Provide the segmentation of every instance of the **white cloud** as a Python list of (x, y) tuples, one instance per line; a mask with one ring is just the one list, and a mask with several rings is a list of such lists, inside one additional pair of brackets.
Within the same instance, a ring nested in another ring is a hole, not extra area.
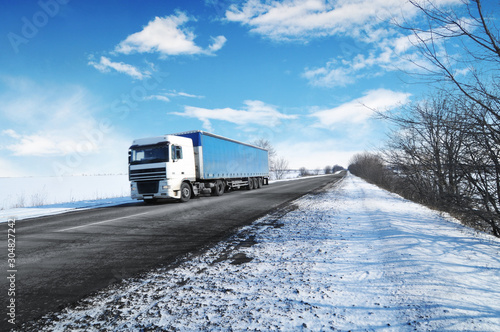
[(178, 92), (175, 90), (170, 90), (169, 92), (161, 93), (162, 94), (152, 95), (147, 97), (144, 99), (151, 100), (158, 100), (166, 102), (170, 102), (170, 98), (182, 97), (187, 98), (194, 98), (201, 99), (205, 96), (201, 96), (187, 93), (183, 92)]
[(7, 130), (3, 130), (0, 134), (3, 135), (9, 136), (13, 138), (17, 139), (21, 138), (21, 135), (18, 135), (14, 130), (10, 129), (5, 129)]
[[(58, 94), (38, 86), (34, 86), (35, 90), (31, 91), (19, 91), (20, 95), (9, 100), (0, 97), (3, 105), (0, 110), (6, 117), (11, 119), (9, 127), (1, 132), (5, 142), (2, 148), (10, 151), (15, 156), (63, 156), (78, 151), (85, 151), (88, 155), (99, 150), (98, 144), (88, 144), (87, 135), (93, 135), (99, 126), (92, 114), (91, 107), (87, 102), (88, 95), (86, 91), (78, 87), (60, 90)], [(14, 114), (19, 105), (24, 105), (24, 98), (39, 100), (38, 104), (23, 109), (24, 116), (28, 116), (30, 120), (24, 120)], [(45, 94), (45, 98), (39, 96)]]
[(337, 60), (332, 60), (323, 67), (311, 69), (307, 68), (303, 74), (304, 77), (307, 78), (312, 85), (319, 86), (331, 87), (338, 86), (345, 86), (354, 83), (356, 80), (355, 74), (353, 68), (348, 66), (342, 66)]
[(359, 36), (381, 20), (389, 18), (394, 13), (398, 11), (409, 12), (413, 7), (403, 5), (407, 3), (399, 0), (360, 0), (356, 1), (346, 0), (335, 1), (309, 0), (267, 1), (263, 3), (258, 0), (247, 0), (243, 6), (232, 5), (226, 12), (226, 19), (230, 21), (239, 22), (250, 27), (251, 31), (272, 39), (279, 40), (302, 39), (306, 38), (339, 35)]
[(157, 52), (164, 56), (171, 55), (196, 54), (205, 54), (210, 55), (222, 48), (226, 41), (225, 36), (212, 37), (212, 44), (205, 49), (197, 45), (194, 41), (196, 35), (187, 28), (183, 27), (190, 19), (184, 12), (178, 12), (177, 15), (173, 15), (165, 17), (157, 17), (151, 21), (140, 31), (130, 35), (116, 46), (115, 51), (119, 53), (127, 54), (134, 53), (152, 53)]
[(373, 110), (381, 111), (385, 111), (406, 103), (409, 101), (410, 94), (408, 93), (398, 92), (385, 89), (375, 89), (367, 92), (364, 96), (343, 104), (335, 108), (317, 111), (312, 113), (310, 116), (315, 117), (319, 120), (318, 126), (329, 128), (340, 123), (363, 123), (373, 115)]
[[(353, 49), (359, 54), (341, 54), (336, 58), (329, 60), (323, 67), (305, 68), (303, 75), (312, 85), (325, 87), (344, 86), (355, 83), (359, 79), (398, 69), (417, 71), (426, 59), (419, 58), (410, 40), (411, 36), (405, 36), (389, 22), (401, 22), (415, 20), (420, 11), (408, 1), (394, 0), (293, 0), (277, 1), (247, 0), (243, 4), (230, 6), (226, 13), (226, 19), (249, 27), (251, 32), (276, 41), (300, 41), (307, 42), (314, 38), (331, 36), (350, 37), (356, 46), (350, 45), (348, 39), (343, 39), (343, 45), (336, 45), (341, 52), (343, 47)], [(438, 6), (464, 4), (459, 0), (434, 0), (433, 5)]]
[[(415, 46), (418, 43), (414, 35), (409, 35), (395, 34), (390, 38), (383, 38), (369, 47), (367, 46), (363, 49), (356, 47), (352, 47), (358, 54), (350, 54), (344, 58), (340, 58), (332, 59), (323, 66), (314, 68), (305, 68), (302, 76), (307, 79), (311, 85), (327, 87), (344, 86), (357, 82), (361, 79), (381, 75), (386, 72), (393, 71), (400, 71), (418, 73), (423, 71), (423, 68), (432, 68), (429, 60), (419, 54)], [(439, 52), (443, 49), (442, 41), (436, 40), (434, 45)], [(420, 36), (423, 38), (429, 38), (426, 36)]]
[(6, 90), (0, 96), (0, 150), (10, 163), (2, 165), (2, 172), (17, 174), (16, 169), (21, 170), (24, 175), (52, 175), (94, 173), (109, 173), (126, 170), (126, 159), (123, 154), (132, 139), (122, 137), (106, 118), (99, 117), (100, 111), (94, 105), (92, 96), (84, 89), (78, 86), (61, 86), (47, 85), (41, 86), (29, 80), (12, 78), (4, 81)]
[(179, 92), (175, 90), (170, 90), (169, 92), (165, 93), (166, 96), (173, 97), (181, 97), (192, 98), (196, 98), (200, 99), (205, 97), (204, 96), (196, 95), (183, 92)]
[[(7, 130), (3, 132), (8, 136), (15, 139), (15, 143), (10, 144), (4, 147), (5, 148), (12, 151), (14, 156), (56, 156), (65, 155), (73, 151), (73, 147), (77, 146), (78, 142), (68, 137), (61, 132), (54, 131), (48, 132), (40, 132), (33, 134), (26, 134), (22, 135), (12, 130)], [(97, 147), (91, 146), (88, 151), (89, 153)]]
[(221, 49), (225, 44), (227, 40), (224, 36), (219, 36), (215, 37), (211, 37), (213, 43), (208, 47), (209, 53), (213, 53)]
[[(357, 49), (360, 53), (343, 59), (339, 58), (330, 60), (323, 67), (309, 68), (305, 68), (302, 76), (308, 80), (311, 85), (316, 86), (328, 87), (345, 86), (356, 82), (363, 78), (367, 78), (381, 75), (386, 72), (395, 71), (403, 71), (409, 73), (419, 73), (425, 71), (423, 68), (432, 68), (430, 61), (418, 52), (416, 46), (418, 43), (416, 36), (412, 35), (406, 35), (396, 34), (390, 38), (384, 38), (373, 44), (370, 48), (366, 47), (369, 51), (364, 55), (361, 49)], [(443, 40), (436, 39), (433, 44), (437, 52), (444, 52)], [(429, 38), (425, 33), (421, 33), (420, 38)]]
[(177, 92), (179, 93), (173, 93), (173, 96), (179, 96), (191, 98), (203, 98), (203, 96), (199, 96), (195, 95), (182, 92)]
[(184, 112), (174, 112), (171, 114), (187, 117), (196, 118), (203, 122), (204, 129), (212, 130), (210, 120), (218, 120), (230, 122), (239, 125), (257, 124), (263, 126), (275, 126), (280, 124), (281, 120), (288, 119), (294, 119), (298, 117), (295, 115), (289, 115), (279, 112), (276, 107), (257, 100), (248, 100), (244, 102), (246, 106), (239, 110), (230, 108), (214, 109), (209, 109), (189, 106), (185, 106)]
[(354, 83), (362, 78), (377, 76), (386, 71), (391, 71), (401, 69), (409, 69), (411, 64), (402, 59), (400, 54), (396, 53), (394, 49), (390, 46), (384, 46), (382, 42), (367, 55), (359, 54), (348, 60), (337, 60), (333, 59), (325, 64), (325, 66), (311, 69), (306, 68), (303, 75), (313, 86), (333, 87), (338, 86), (345, 86)]
[(163, 95), (153, 95), (145, 97), (146, 100), (157, 100), (165, 102), (170, 102), (170, 100), (167, 96)]
[(97, 63), (93, 61), (89, 61), (88, 65), (91, 65), (101, 72), (109, 72), (110, 68), (115, 70), (118, 72), (123, 73), (132, 77), (136, 79), (142, 80), (142, 79), (150, 77), (150, 72), (146, 71), (142, 72), (138, 69), (130, 64), (126, 64), (122, 62), (112, 62), (108, 57), (101, 56), (100, 61)]
[[(232, 4), (226, 12), (226, 20), (237, 22), (250, 27), (251, 31), (275, 40), (282, 40), (299, 39), (337, 35), (356, 37), (362, 37), (368, 40), (378, 40), (387, 33), (387, 27), (376, 27), (382, 22), (394, 19), (409, 19), (414, 17), (419, 11), (407, 1), (395, 0), (338, 0), (334, 1), (316, 0), (295, 0), (275, 1), (247, 0), (241, 5)], [(460, 0), (437, 0), (433, 2), (437, 7), (446, 4), (460, 3)]]

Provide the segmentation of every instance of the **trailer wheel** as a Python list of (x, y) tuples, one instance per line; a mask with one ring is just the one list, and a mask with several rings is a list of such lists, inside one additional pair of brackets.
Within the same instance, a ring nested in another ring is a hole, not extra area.
[(224, 182), (220, 180), (217, 180), (214, 187), (212, 189), (212, 195), (215, 196), (219, 196), (223, 195), (225, 186)]
[(190, 185), (188, 183), (184, 182), (185, 183), (182, 183), (180, 190), (181, 193), (180, 202), (188, 202), (190, 199), (192, 194), (192, 190)]
[(254, 181), (253, 186), (254, 184), (254, 189), (256, 189), (260, 188), (258, 185), (258, 180), (257, 178), (253, 178), (253, 183)]
[(263, 178), (259, 177), (258, 180), (258, 188), (262, 188), (263, 184)]
[(254, 183), (253, 178), (248, 178), (248, 190), (250, 190), (254, 189)]

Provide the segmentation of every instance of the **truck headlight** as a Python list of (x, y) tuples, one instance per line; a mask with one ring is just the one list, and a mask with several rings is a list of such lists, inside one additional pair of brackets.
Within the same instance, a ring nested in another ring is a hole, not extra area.
[(170, 189), (170, 185), (163, 185), (162, 188), (163, 189), (165, 190)]

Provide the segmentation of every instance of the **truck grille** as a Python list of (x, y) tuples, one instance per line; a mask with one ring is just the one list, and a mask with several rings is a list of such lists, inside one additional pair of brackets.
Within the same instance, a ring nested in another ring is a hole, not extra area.
[(149, 169), (129, 170), (129, 180), (132, 181), (152, 180), (155, 179), (165, 179), (166, 177), (166, 169), (164, 168), (153, 168)]
[(142, 182), (137, 182), (137, 186), (139, 194), (154, 194), (158, 193), (158, 191), (159, 181), (140, 181)]

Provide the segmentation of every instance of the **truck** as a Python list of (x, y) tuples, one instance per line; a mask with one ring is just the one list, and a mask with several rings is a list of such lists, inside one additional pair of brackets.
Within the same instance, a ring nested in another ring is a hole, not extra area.
[(194, 197), (204, 194), (220, 196), (229, 191), (242, 188), (250, 190), (257, 189), (269, 184), (269, 168), (268, 151), (263, 148), (199, 130), (192, 131), (147, 138), (135, 139), (129, 149), (129, 178), (131, 189), (131, 197), (149, 203), (153, 203), (160, 199), (174, 199), (184, 203)]

